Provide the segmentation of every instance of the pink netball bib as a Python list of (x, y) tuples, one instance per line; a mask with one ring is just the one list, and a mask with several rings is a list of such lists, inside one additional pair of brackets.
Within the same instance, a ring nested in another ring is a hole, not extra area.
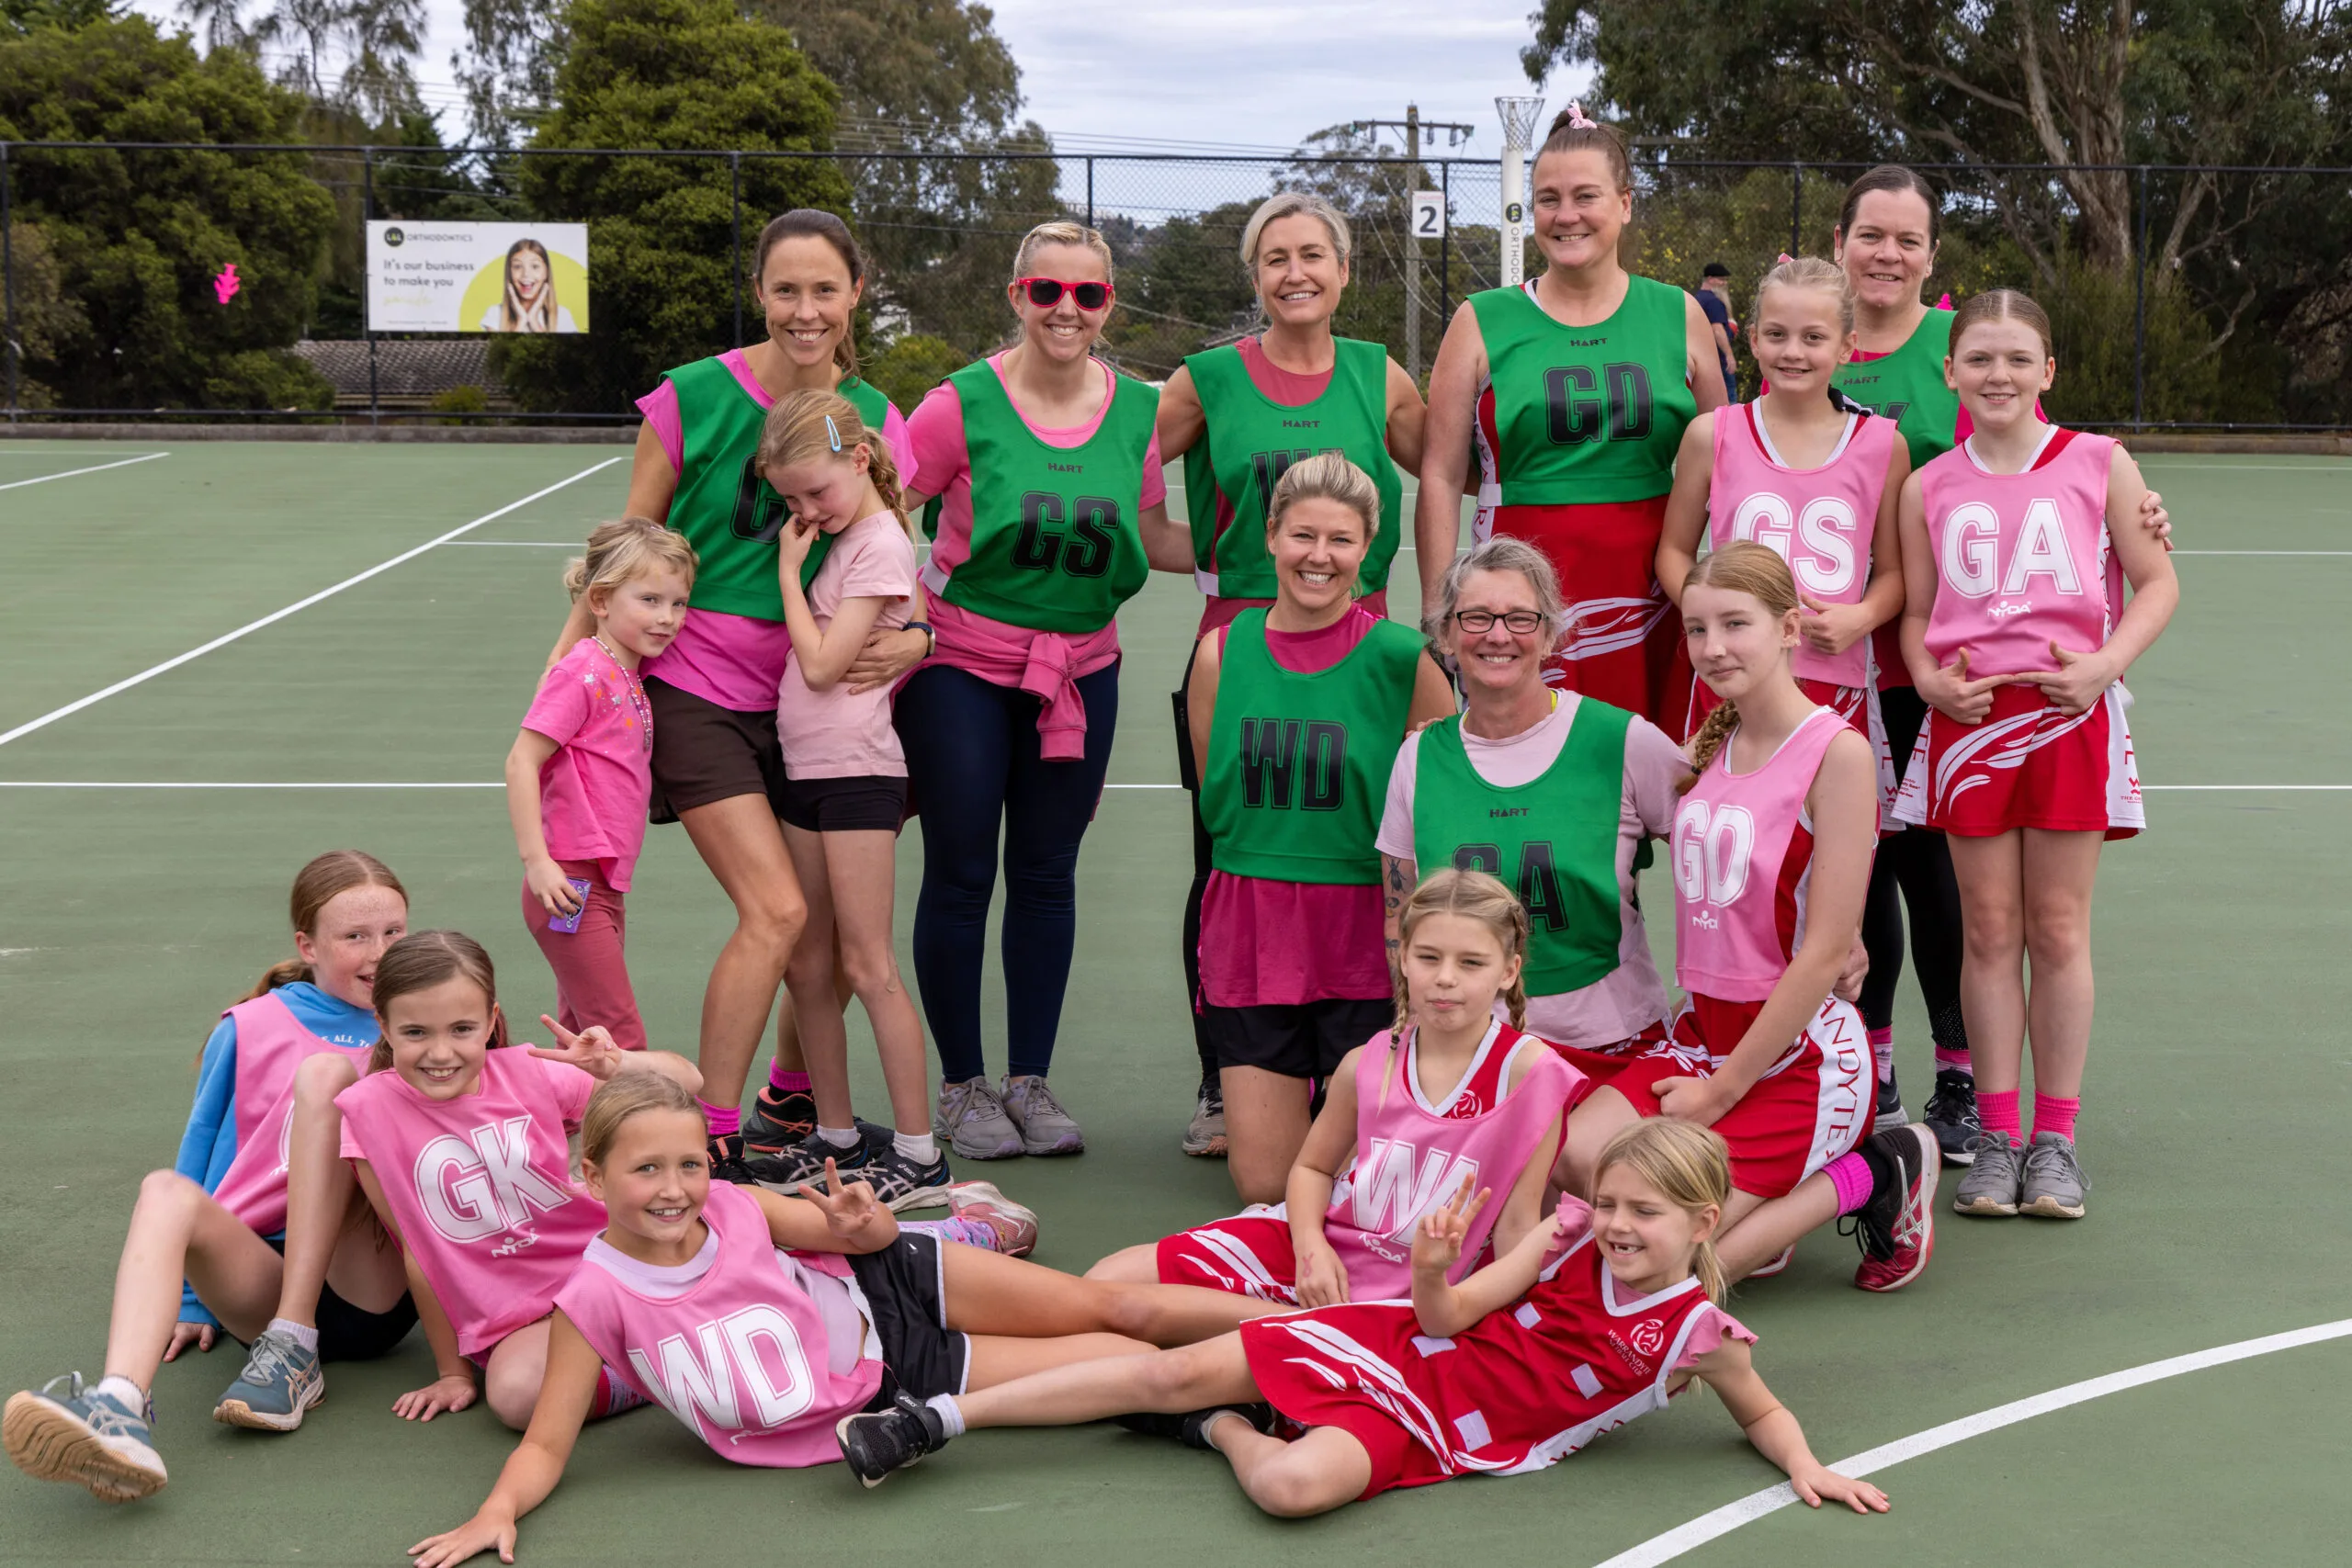
[(2098, 649), (2109, 637), (2121, 594), (2105, 520), (2112, 438), (2053, 428), (2041, 456), (2022, 473), (1993, 475), (1976, 463), (1971, 441), (1946, 452), (1920, 469), (1925, 520), (1938, 570), (1936, 597), (1926, 635), (1927, 648), (1940, 666), (1965, 647), (1971, 677), (2054, 669), (2051, 641), (2076, 653)]
[(303, 1027), (275, 992), (249, 999), (226, 1012), (236, 1023), (235, 1097), (239, 1143), (237, 1152), (214, 1197), (257, 1235), (269, 1236), (284, 1229), (292, 1105), (296, 1072), (303, 1059), (325, 1052), (340, 1052), (364, 1074), (372, 1047), (342, 1047), (320, 1038)]

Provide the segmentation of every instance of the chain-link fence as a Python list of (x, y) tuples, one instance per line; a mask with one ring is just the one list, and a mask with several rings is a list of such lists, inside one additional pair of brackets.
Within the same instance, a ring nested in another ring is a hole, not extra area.
[[(1499, 170), (1493, 161), (1351, 156), (1240, 157), (504, 150), (0, 141), (0, 306), (6, 306), (5, 412), (9, 421), (130, 418), (620, 423), (663, 368), (761, 337), (760, 307), (741, 280), (765, 217), (792, 206), (825, 206), (848, 215), (871, 259), (858, 339), (866, 374), (904, 407), (960, 363), (1007, 342), (1012, 323), (1001, 292), (1020, 235), (1038, 221), (1076, 217), (1103, 231), (1119, 262), (1120, 294), (1102, 349), (1134, 375), (1162, 378), (1188, 354), (1253, 330), (1257, 306), (1237, 249), (1251, 208), (1280, 188), (1321, 191), (1351, 217), (1355, 248), (1338, 331), (1383, 343), (1418, 378), (1426, 375), (1453, 306), (1498, 279)], [(2339, 429), (2352, 424), (2352, 169), (1921, 167), (1940, 193), (1943, 239), (1928, 297), (2007, 284), (2031, 291), (2053, 314), (2062, 371), (2048, 406), (2069, 423), (2139, 428)], [(593, 328), (576, 337), (370, 333), (363, 309), (368, 220), (583, 221), (589, 226)], [(1646, 148), (1638, 157), (1629, 266), (1690, 288), (1709, 261), (1731, 269), (1736, 317), (1778, 252), (1825, 254), (1851, 166), (1712, 162)], [(1412, 193), (1438, 192), (1443, 220), (1416, 234)], [(233, 262), (241, 287), (222, 296), (214, 280)]]

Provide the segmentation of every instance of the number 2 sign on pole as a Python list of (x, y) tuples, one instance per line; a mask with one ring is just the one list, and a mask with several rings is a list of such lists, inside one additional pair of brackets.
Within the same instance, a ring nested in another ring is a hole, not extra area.
[(1445, 233), (1447, 229), (1444, 196), (1440, 191), (1414, 191), (1411, 197), (1411, 235), (1417, 239), (1438, 239)]

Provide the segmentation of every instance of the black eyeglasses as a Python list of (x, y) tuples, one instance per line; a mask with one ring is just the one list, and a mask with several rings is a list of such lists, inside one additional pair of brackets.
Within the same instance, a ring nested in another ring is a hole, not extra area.
[(1544, 618), (1540, 612), (1530, 610), (1516, 610), (1501, 614), (1483, 609), (1455, 611), (1451, 618), (1462, 631), (1474, 635), (1482, 635), (1490, 631), (1498, 620), (1510, 632), (1517, 635), (1533, 634), (1543, 628)]
[(1090, 312), (1105, 309), (1113, 297), (1113, 286), (1105, 282), (1091, 280), (1072, 282), (1043, 276), (1031, 276), (1016, 280), (1034, 305), (1040, 309), (1050, 309), (1060, 300), (1067, 290), (1079, 309)]

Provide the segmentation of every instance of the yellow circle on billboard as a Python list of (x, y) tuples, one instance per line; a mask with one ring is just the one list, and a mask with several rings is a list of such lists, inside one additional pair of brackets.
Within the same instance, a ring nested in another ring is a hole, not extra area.
[[(479, 271), (467, 287), (460, 302), (456, 331), (468, 332), (499, 331), (494, 314), (503, 301), (507, 252), (503, 250)], [(561, 314), (569, 317), (573, 329), (583, 333), (589, 330), (588, 270), (582, 262), (548, 246), (553, 281), (555, 303)]]

